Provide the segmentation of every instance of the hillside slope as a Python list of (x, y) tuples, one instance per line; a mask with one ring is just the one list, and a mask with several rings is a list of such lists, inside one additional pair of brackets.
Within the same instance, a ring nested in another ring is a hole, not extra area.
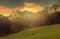
[(38, 27), (27, 29), (17, 33), (4, 37), (0, 37), (0, 39), (60, 39), (60, 24), (55, 24), (57, 25), (51, 25), (40, 27)]

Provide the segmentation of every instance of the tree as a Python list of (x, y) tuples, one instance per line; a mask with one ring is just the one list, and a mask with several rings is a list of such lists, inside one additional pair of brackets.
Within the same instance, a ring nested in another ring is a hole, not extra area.
[(47, 22), (45, 23), (50, 24), (60, 24), (60, 12), (56, 12), (48, 15), (46, 20)]
[(2, 15), (0, 15), (0, 36), (8, 35), (11, 29), (11, 24), (8, 18)]
[(50, 10), (55, 12), (59, 9), (57, 8), (60, 8), (60, 4), (58, 3), (56, 3), (52, 1), (52, 2), (49, 3), (48, 9), (50, 9)]

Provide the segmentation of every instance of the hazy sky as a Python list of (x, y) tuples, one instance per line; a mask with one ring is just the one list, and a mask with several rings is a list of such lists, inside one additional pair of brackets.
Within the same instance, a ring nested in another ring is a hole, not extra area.
[(10, 7), (22, 6), (23, 6), (23, 4), (25, 1), (30, 2), (32, 2), (40, 5), (44, 5), (45, 6), (47, 4), (49, 4), (47, 3), (51, 1), (60, 2), (60, 0), (0, 0), (0, 5), (4, 5)]
[[(30, 2), (31, 4), (31, 2), (40, 6), (44, 6), (48, 5), (50, 1), (59, 2), (60, 2), (60, 0), (0, 0), (0, 14), (8, 16), (6, 15), (8, 15), (12, 12), (11, 11), (10, 9), (14, 10), (12, 8), (16, 9), (14, 8), (16, 7), (20, 7), (24, 5), (24, 2), (28, 2), (29, 3)], [(8, 10), (8, 8), (9, 8), (9, 9)], [(40, 8), (39, 7), (39, 9), (40, 9)]]

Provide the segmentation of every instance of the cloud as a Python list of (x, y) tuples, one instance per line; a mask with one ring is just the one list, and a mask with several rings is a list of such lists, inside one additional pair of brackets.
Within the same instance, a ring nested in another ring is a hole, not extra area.
[[(10, 7), (22, 6), (23, 6), (23, 4), (25, 1), (30, 2), (36, 3), (39, 4), (44, 5), (48, 4), (49, 1), (53, 1), (51, 0), (0, 0), (0, 5), (4, 5)], [(53, 0), (56, 1), (60, 1), (60, 0)]]
[(4, 6), (0, 6), (0, 15), (8, 16), (11, 12), (12, 11), (8, 8)]
[[(24, 2), (26, 2), (30, 3), (28, 2), (36, 4), (40, 6), (40, 5), (45, 6), (51, 1), (53, 0), (1, 0), (0, 1), (0, 14), (7, 15), (8, 15), (12, 12), (10, 11), (14, 9), (13, 8), (15, 9), (16, 7), (20, 7), (24, 6)], [(54, 0), (56, 2), (60, 2), (60, 0)], [(9, 9), (10, 7), (11, 9), (11, 10)], [(29, 6), (30, 6), (30, 5), (29, 4)], [(29, 7), (29, 9), (30, 9), (30, 8)], [(40, 8), (39, 7), (39, 9), (40, 9)], [(34, 10), (34, 9), (33, 8), (33, 10)]]

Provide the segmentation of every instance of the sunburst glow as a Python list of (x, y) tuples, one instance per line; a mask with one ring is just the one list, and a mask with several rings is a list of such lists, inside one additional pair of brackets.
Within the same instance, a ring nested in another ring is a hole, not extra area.
[(35, 13), (39, 11), (41, 11), (45, 8), (44, 7), (37, 5), (37, 4), (25, 2), (24, 5), (25, 6), (19, 7), (18, 7), (10, 9), (8, 7), (2, 6), (0, 4), (0, 14), (5, 15), (3, 16), (7, 16), (11, 14), (13, 10), (16, 10), (17, 9), (22, 12), (27, 11)]
[(36, 13), (34, 12), (42, 11), (44, 8), (41, 6), (37, 5), (33, 3), (29, 3), (25, 2), (24, 5), (24, 6), (19, 10), (23, 12), (26, 11), (33, 12)]
[(10, 9), (6, 7), (0, 6), (0, 14), (6, 16), (7, 16), (11, 13)]

